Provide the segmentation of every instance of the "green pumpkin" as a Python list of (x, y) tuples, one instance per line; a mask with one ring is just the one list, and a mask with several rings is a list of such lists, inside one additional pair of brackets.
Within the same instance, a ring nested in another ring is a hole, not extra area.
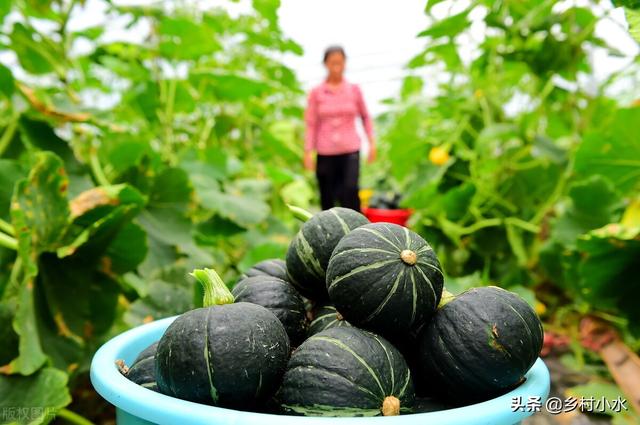
[(309, 326), (307, 334), (309, 337), (330, 328), (345, 326), (351, 326), (337, 310), (334, 306), (327, 304), (316, 309), (314, 317)]
[(489, 399), (506, 393), (521, 383), (525, 374), (538, 358), (543, 342), (543, 332), (542, 325), (535, 311), (518, 295), (497, 287), (482, 287), (469, 290), (455, 297), (442, 306), (422, 331), (419, 337), (419, 378), (427, 386), (438, 391), (441, 395), (458, 404), (465, 404)]
[(304, 301), (294, 287), (289, 283), (276, 277), (264, 275), (258, 275), (241, 280), (233, 289), (232, 293), (236, 302), (248, 302), (260, 305), (271, 311), (282, 323), (289, 337), (292, 346), (296, 346), (305, 338), (307, 329), (307, 321)]
[(155, 356), (158, 344), (158, 342), (155, 342), (141, 352), (137, 357), (129, 368), (125, 375), (131, 381), (146, 388), (154, 391), (158, 391), (156, 382), (155, 371)]
[(375, 223), (361, 226), (342, 238), (336, 247), (330, 259), (327, 271), (327, 286), (331, 301), (349, 322), (389, 337), (400, 334), (406, 334), (412, 329), (417, 329), (433, 314), (440, 300), (443, 288), (443, 275), (440, 264), (431, 246), (420, 236), (405, 227), (389, 223)]
[(276, 392), (286, 366), (290, 351), (289, 339), (283, 326), (274, 314), (260, 305), (242, 302), (235, 303), (232, 295), (214, 270), (197, 270), (193, 274), (205, 287), (205, 307), (192, 310), (178, 317), (166, 330), (159, 342), (156, 355), (156, 380), (160, 393), (190, 401), (238, 409), (250, 409), (260, 406)]
[(363, 416), (396, 415), (402, 410), (411, 410), (415, 397), (411, 375), (405, 361), (399, 351), (383, 338), (372, 333), (353, 327), (344, 326), (328, 329), (309, 338), (293, 353), (284, 376), (282, 385), (276, 397), (285, 412), (292, 414), (311, 416)]
[(288, 279), (298, 290), (304, 296), (316, 301), (327, 299), (326, 281), (326, 271), (329, 260), (334, 249), (342, 237), (354, 229), (370, 222), (362, 214), (350, 209), (336, 207), (316, 214), (306, 221), (289, 246), (286, 257), (286, 266), (288, 274)]
[(287, 275), (286, 264), (284, 260), (278, 259), (268, 259), (270, 260), (265, 260), (258, 263), (253, 266), (240, 276), (240, 280), (250, 277), (259, 276), (271, 276), (276, 277), (283, 280), (287, 280)]

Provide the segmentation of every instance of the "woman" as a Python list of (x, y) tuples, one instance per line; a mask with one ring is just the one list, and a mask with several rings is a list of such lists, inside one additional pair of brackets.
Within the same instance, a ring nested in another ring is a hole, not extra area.
[(340, 206), (360, 211), (360, 203), (358, 192), (360, 138), (356, 132), (355, 121), (357, 117), (361, 117), (369, 142), (369, 162), (375, 161), (376, 149), (372, 123), (359, 87), (346, 81), (344, 75), (346, 56), (344, 49), (334, 45), (326, 50), (324, 56), (324, 64), (328, 73), (326, 80), (310, 92), (305, 117), (306, 126), (304, 164), (307, 169), (314, 170), (313, 152), (317, 152), (316, 171), (320, 192), (322, 209), (330, 209), (338, 202)]

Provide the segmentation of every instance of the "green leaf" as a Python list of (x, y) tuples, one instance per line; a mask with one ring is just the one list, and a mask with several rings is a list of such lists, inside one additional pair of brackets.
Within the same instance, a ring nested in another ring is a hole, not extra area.
[(617, 400), (626, 400), (627, 398), (616, 384), (605, 382), (593, 381), (586, 384), (572, 387), (566, 389), (567, 396), (571, 396), (579, 400), (595, 400), (592, 407), (594, 412), (601, 413), (612, 416), (613, 416), (620, 412), (616, 412), (612, 409), (610, 404)]
[(229, 219), (241, 226), (246, 227), (257, 224), (265, 220), (268, 216), (270, 212), (270, 206), (263, 201), (246, 196), (240, 196), (232, 195), (214, 190), (199, 193), (201, 203), (204, 207), (213, 211), (217, 211), (221, 216)]
[(182, 17), (174, 17), (164, 16), (160, 21), (158, 32), (160, 39), (160, 44), (159, 46), (161, 55), (168, 58), (181, 60), (190, 59), (197, 59), (220, 50), (221, 46), (216, 37), (216, 33), (205, 24), (195, 22), (192, 18)]
[[(0, 392), (3, 396), (0, 400), (0, 409), (3, 421), (7, 419), (13, 423), (33, 425), (47, 423), (53, 419), (57, 410), (66, 406), (71, 402), (71, 397), (67, 388), (68, 376), (63, 372), (53, 368), (45, 368), (30, 376), (0, 376)], [(13, 411), (15, 417), (11, 417)]]
[(271, 90), (271, 86), (267, 83), (236, 74), (224, 73), (218, 71), (206, 70), (195, 70), (190, 73), (191, 83), (196, 87), (200, 87), (206, 90), (210, 91), (211, 96), (215, 99), (234, 101), (245, 101), (254, 97), (263, 95)]
[(280, 0), (253, 0), (252, 3), (255, 10), (262, 16), (269, 21), (270, 25), (275, 26), (277, 23), (278, 18), (277, 13), (278, 9), (280, 6)]
[(198, 242), (202, 244), (216, 245), (221, 240), (227, 239), (239, 234), (245, 232), (245, 228), (238, 226), (235, 222), (216, 215), (214, 215), (206, 221), (198, 224), (196, 228), (196, 233), (195, 237)]
[(434, 6), (446, 0), (428, 0), (425, 8), (425, 12), (429, 13)]
[[(9, 99), (15, 91), (15, 85), (13, 76), (10, 70), (4, 65), (0, 64), (0, 91)], [(2, 17), (0, 16), (0, 23)], [(1, 15), (1, 10), (0, 14)]]
[(632, 37), (636, 40), (636, 42), (640, 43), (640, 9), (632, 9), (625, 6), (625, 13), (626, 17), (629, 27), (629, 32)]
[(284, 185), (280, 191), (281, 198), (285, 204), (294, 205), (304, 209), (309, 209), (311, 202), (314, 198), (315, 194), (313, 189), (305, 179), (297, 179)]
[(286, 244), (268, 242), (263, 244), (257, 245), (249, 250), (238, 264), (237, 267), (240, 271), (245, 271), (257, 263), (264, 260), (276, 258), (284, 258), (288, 247)]
[(575, 170), (580, 176), (602, 175), (610, 179), (617, 189), (623, 195), (640, 189), (640, 140), (637, 136), (637, 132), (634, 125), (628, 123), (640, 122), (640, 108), (618, 109), (612, 122), (606, 127), (594, 130), (586, 134), (582, 143), (578, 148), (575, 159)]
[(14, 23), (12, 31), (10, 35), (11, 41), (11, 48), (15, 52), (22, 67), (28, 72), (35, 74), (43, 74), (51, 72), (55, 70), (59, 73), (64, 73), (64, 69), (59, 61), (65, 56), (58, 51), (57, 44), (53, 42), (42, 34), (36, 34), (26, 27), (21, 23)]
[(18, 181), (22, 179), (26, 176), (26, 172), (16, 160), (0, 159), (0, 215), (3, 219), (8, 217), (10, 208), (14, 185)]
[(185, 272), (183, 279), (178, 279), (171, 282), (156, 279), (150, 282), (147, 289), (148, 295), (132, 303), (129, 309), (125, 314), (125, 322), (132, 326), (136, 326), (141, 324), (150, 320), (155, 320), (180, 314), (193, 308), (194, 288), (192, 283), (188, 279)]
[(61, 160), (54, 154), (47, 152), (40, 152), (35, 155), (35, 162), (27, 178), (17, 183), (14, 191), (11, 209), (12, 221), (20, 246), (20, 253), (24, 260), (45, 251), (53, 251), (59, 247), (69, 224), (69, 204), (66, 197), (68, 182)]
[(0, 3), (0, 24), (2, 24), (5, 17), (11, 10), (12, 4), (12, 0), (5, 0), (1, 2)]
[(632, 283), (640, 271), (640, 264), (637, 260), (640, 256), (640, 228), (629, 228), (616, 224), (610, 224), (604, 227), (590, 232), (579, 239), (577, 245), (577, 249), (581, 254), (581, 260), (578, 266), (580, 280), (579, 284), (582, 295), (596, 308), (615, 308), (625, 314), (631, 322), (637, 323), (640, 318), (640, 312), (634, 303), (640, 296), (640, 288)]
[(427, 29), (418, 34), (418, 37), (422, 37), (429, 36), (435, 39), (440, 37), (447, 36), (452, 38), (470, 26), (470, 24), (467, 18), (471, 10), (472, 9), (467, 9), (467, 10), (438, 21), (433, 24)]
[(413, 76), (409, 75), (403, 79), (401, 91), (401, 99), (407, 99), (414, 95), (418, 95), (421, 93), (424, 84), (422, 78), (418, 76)]

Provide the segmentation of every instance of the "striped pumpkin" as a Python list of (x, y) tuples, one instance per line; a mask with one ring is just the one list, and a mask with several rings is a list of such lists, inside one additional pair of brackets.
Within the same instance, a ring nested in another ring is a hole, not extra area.
[(328, 329), (309, 338), (294, 352), (288, 364), (281, 387), (276, 397), (286, 413), (310, 416), (360, 416), (397, 415), (402, 410), (408, 410), (412, 407), (415, 397), (411, 375), (406, 363), (399, 351), (383, 338), (372, 333), (353, 327), (344, 327)]
[(309, 337), (330, 328), (345, 326), (351, 326), (336, 309), (333, 305), (328, 304), (320, 307), (316, 310), (314, 319), (311, 322), (307, 334)]
[(356, 326), (360, 326), (388, 336), (406, 333), (419, 327), (433, 314), (440, 300), (443, 288), (443, 276), (439, 262), (431, 246), (417, 234), (404, 227), (389, 223), (376, 223), (362, 226), (345, 236), (336, 247), (330, 260), (327, 272), (327, 281), (328, 291), (331, 301), (347, 320)]
[(516, 294), (497, 287), (481, 287), (471, 289), (455, 297), (439, 309), (433, 318), (425, 327), (419, 336), (418, 359), (421, 371), (420, 377), (426, 387), (438, 388), (439, 396), (445, 396), (452, 402), (463, 404), (485, 400), (504, 394), (522, 382), (525, 374), (535, 362), (541, 350), (543, 341), (543, 328), (538, 316), (525, 300)]
[(140, 353), (126, 373), (125, 376), (130, 380), (146, 388), (158, 392), (155, 375), (155, 355), (157, 350), (158, 342), (155, 342)]
[(276, 277), (283, 280), (287, 280), (287, 275), (286, 264), (283, 260), (279, 259), (269, 259), (260, 262), (256, 264), (249, 269), (241, 275), (240, 280), (250, 277), (259, 276), (271, 276)]
[(370, 222), (363, 215), (353, 210), (337, 207), (316, 214), (304, 224), (291, 243), (286, 256), (286, 266), (288, 274), (288, 279), (298, 290), (304, 296), (314, 300), (323, 300), (327, 298), (326, 280), (326, 269), (332, 253), (341, 238), (354, 229)]
[(296, 346), (305, 338), (307, 330), (307, 321), (304, 300), (290, 283), (273, 276), (260, 275), (243, 279), (233, 288), (232, 293), (236, 302), (248, 302), (263, 306), (272, 312), (282, 323), (289, 337), (292, 347)]

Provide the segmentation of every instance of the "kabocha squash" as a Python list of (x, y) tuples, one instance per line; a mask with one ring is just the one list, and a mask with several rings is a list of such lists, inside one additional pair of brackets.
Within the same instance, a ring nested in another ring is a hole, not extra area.
[(155, 342), (140, 353), (125, 373), (125, 375), (128, 379), (137, 384), (154, 391), (158, 391), (157, 388), (155, 373), (155, 356), (158, 344), (158, 342)]
[(336, 207), (316, 214), (306, 221), (289, 246), (286, 258), (286, 266), (288, 274), (288, 279), (298, 290), (303, 296), (316, 300), (323, 300), (327, 298), (327, 293), (325, 279), (327, 266), (332, 253), (341, 238), (354, 229), (370, 222), (362, 214), (350, 209)]
[(311, 416), (357, 416), (398, 415), (401, 409), (411, 409), (415, 397), (411, 375), (404, 359), (397, 349), (380, 336), (354, 327), (344, 327), (328, 329), (309, 338), (294, 352), (289, 362), (283, 379), (283, 383), (276, 397), (285, 412), (292, 414)]
[(307, 329), (307, 321), (304, 301), (293, 286), (289, 283), (281, 279), (271, 276), (263, 275), (246, 278), (240, 281), (232, 290), (236, 302), (248, 302), (260, 305), (271, 311), (282, 323), (289, 337), (292, 346), (296, 346), (304, 339)]
[(286, 264), (284, 260), (276, 259), (268, 259), (270, 260), (265, 260), (258, 263), (253, 266), (244, 273), (241, 276), (240, 280), (244, 279), (248, 277), (261, 276), (273, 276), (279, 278), (283, 280), (287, 280), (287, 275)]
[(518, 295), (497, 287), (482, 287), (468, 290), (441, 306), (430, 322), (426, 325), (419, 338), (420, 379), (427, 385), (438, 390), (451, 401), (462, 404), (489, 399), (505, 393), (518, 385), (536, 360), (542, 347), (543, 333), (541, 322), (533, 309)]
[(193, 276), (204, 285), (204, 307), (190, 311), (178, 317), (167, 329), (159, 342), (156, 355), (156, 378), (159, 391), (167, 395), (195, 402), (240, 409), (248, 409), (258, 406), (273, 395), (277, 389), (286, 366), (290, 351), (289, 340), (282, 324), (274, 314), (265, 308), (256, 304), (241, 302), (233, 304), (234, 298), (214, 270), (195, 270)]
[(327, 287), (331, 301), (349, 322), (388, 336), (407, 332), (422, 325), (433, 313), (440, 300), (443, 287), (443, 276), (440, 264), (431, 246), (417, 234), (404, 227), (389, 223), (374, 223), (359, 227), (340, 240), (331, 257), (327, 271)]
[(310, 323), (307, 335), (311, 336), (330, 328), (345, 326), (351, 326), (336, 309), (334, 306), (328, 304), (320, 307), (316, 310), (314, 319)]

